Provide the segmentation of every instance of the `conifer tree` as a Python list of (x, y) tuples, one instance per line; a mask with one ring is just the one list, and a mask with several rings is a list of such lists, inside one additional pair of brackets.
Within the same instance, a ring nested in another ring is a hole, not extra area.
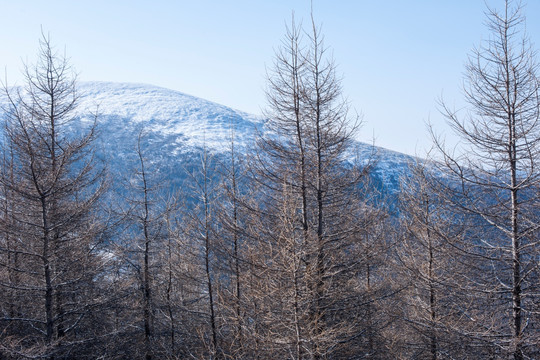
[[(477, 327), (469, 330), (469, 335), (482, 339), (493, 346), (497, 355), (503, 357), (510, 355), (516, 360), (538, 357), (536, 326), (538, 319), (536, 305), (538, 301), (538, 228), (539, 220), (537, 208), (539, 204), (538, 189), (540, 178), (538, 159), (540, 148), (540, 85), (535, 52), (526, 36), (521, 4), (510, 0), (506, 0), (502, 11), (488, 9), (487, 25), (491, 36), (478, 48), (474, 49), (466, 67), (464, 90), (465, 100), (470, 104), (470, 111), (463, 116), (443, 104), (443, 111), (449, 123), (461, 139), (463, 147), (456, 153), (449, 152), (437, 141), (442, 154), (446, 173), (460, 184), (446, 193), (446, 200), (463, 213), (475, 226), (469, 229), (467, 242), (459, 245), (471, 260), (471, 275), (463, 281), (463, 291), (476, 295), (467, 315), (476, 319)], [(477, 314), (483, 314), (482, 320), (477, 318)]]
[(26, 82), (23, 87), (6, 87), (5, 91), (9, 104), (7, 108), (3, 148), (8, 160), (7, 166), (3, 167), (0, 180), (9, 200), (1, 221), (2, 231), (5, 236), (2, 240), (1, 253), (10, 261), (0, 263), (18, 275), (1, 279), (0, 284), (1, 289), (10, 289), (18, 308), (11, 315), (1, 318), (3, 324), (18, 324), (14, 326), (5, 326), (1, 336), (3, 351), (12, 356), (37, 356), (50, 358), (72, 354), (84, 355), (86, 349), (97, 341), (91, 328), (100, 325), (87, 323), (97, 309), (101, 297), (94, 282), (99, 273), (103, 259), (99, 255), (103, 231), (98, 209), (99, 200), (105, 189), (104, 169), (93, 156), (92, 144), (96, 137), (95, 123), (82, 135), (73, 133), (70, 127), (74, 120), (78, 99), (75, 78), (65, 57), (57, 54), (52, 47), (48, 37), (42, 36), (36, 66), (25, 65), (24, 72)]

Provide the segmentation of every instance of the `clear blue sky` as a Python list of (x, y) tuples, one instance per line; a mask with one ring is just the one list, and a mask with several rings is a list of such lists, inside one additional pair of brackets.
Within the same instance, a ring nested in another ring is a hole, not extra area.
[[(0, 0), (0, 65), (6, 69), (9, 84), (20, 83), (21, 60), (34, 60), (42, 26), (58, 48), (65, 49), (81, 80), (94, 80), (147, 83), (174, 89), (258, 115), (264, 107), (265, 66), (271, 66), (274, 51), (283, 37), (286, 22), (290, 21), (292, 10), (297, 18), (309, 22), (310, 0), (190, 0), (155, 0), (151, 1), (99, 0), (88, 1), (68, 0)], [(425, 124), (428, 119), (442, 132), (446, 131), (437, 108), (437, 100), (442, 95), (449, 104), (463, 104), (460, 89), (467, 53), (488, 34), (484, 26), (485, 3), (481, 0), (313, 0), (316, 21), (322, 24), (327, 46), (331, 47), (343, 81), (344, 93), (357, 111), (363, 114), (365, 123), (358, 138), (369, 142), (374, 138), (376, 145), (411, 154), (421, 154), (430, 143)], [(540, 46), (540, 0), (524, 0), (528, 32), (533, 42)], [(503, 0), (486, 0), (487, 5), (501, 8)]]

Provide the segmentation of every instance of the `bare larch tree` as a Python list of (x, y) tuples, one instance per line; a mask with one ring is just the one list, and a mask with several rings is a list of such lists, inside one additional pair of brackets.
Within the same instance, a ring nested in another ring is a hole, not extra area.
[(468, 252), (476, 255), (475, 269), (484, 269), (471, 280), (470, 288), (479, 297), (490, 298), (483, 311), (492, 306), (491, 313), (499, 317), (487, 316), (475, 331), (518, 360), (537, 356), (535, 325), (537, 318), (536, 311), (531, 307), (537, 302), (538, 248), (538, 188), (540, 177), (538, 159), (540, 147), (540, 108), (538, 68), (534, 51), (524, 32), (524, 20), (521, 4), (506, 0), (502, 12), (490, 9), (487, 14), (490, 38), (472, 53), (467, 64), (464, 88), (465, 98), (472, 110), (462, 117), (443, 103), (443, 111), (449, 123), (462, 140), (461, 156), (445, 150), (440, 141), (436, 141), (446, 166), (446, 172), (461, 184), (448, 199), (470, 217), (476, 217), (476, 234), (470, 233)]
[(2, 219), (3, 233), (18, 245), (6, 248), (2, 243), (2, 253), (19, 260), (10, 262), (18, 276), (2, 280), (2, 288), (13, 290), (17, 297), (18, 308), (16, 316), (4, 318), (0, 321), (20, 323), (19, 331), (13, 333), (7, 328), (2, 334), (3, 349), (14, 356), (38, 356), (51, 358), (58, 354), (84, 354), (84, 348), (92, 343), (94, 334), (87, 330), (89, 315), (96, 310), (100, 297), (95, 291), (94, 277), (100, 272), (101, 259), (98, 255), (101, 242), (102, 227), (99, 220), (98, 201), (105, 188), (104, 169), (93, 156), (92, 144), (96, 136), (95, 121), (84, 134), (73, 133), (70, 127), (74, 118), (78, 99), (75, 78), (65, 57), (58, 55), (52, 48), (48, 37), (42, 36), (36, 66), (25, 65), (24, 72), (26, 83), (24, 87), (6, 87), (5, 91), (9, 104), (6, 110), (6, 122), (3, 144), (10, 164), (2, 169), (0, 180), (16, 207), (10, 207), (10, 213)]

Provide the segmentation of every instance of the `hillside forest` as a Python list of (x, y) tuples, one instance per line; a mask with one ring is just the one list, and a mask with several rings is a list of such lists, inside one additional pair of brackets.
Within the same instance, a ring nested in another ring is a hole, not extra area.
[(501, 9), (487, 9), (485, 21), (491, 36), (468, 54), (462, 84), (468, 111), (457, 111), (443, 101), (439, 109), (461, 141), (458, 148), (448, 148), (434, 127), (429, 130), (435, 144), (427, 159), (412, 160), (393, 194), (376, 185), (370, 175), (380, 158), (359, 156), (354, 144), (361, 120), (348, 108), (330, 49), (313, 17), (306, 27), (290, 22), (267, 74), (265, 122), (249, 150), (237, 147), (234, 126), (232, 122), (225, 156), (217, 156), (207, 148), (198, 149), (197, 166), (185, 167), (182, 182), (162, 176), (145, 149), (145, 131), (132, 141), (132, 159), (119, 169), (96, 155), (96, 142), (101, 135), (99, 107), (83, 131), (72, 126), (79, 101), (76, 77), (67, 58), (56, 51), (47, 34), (41, 38), (36, 64), (24, 64), (25, 86), (4, 86), (0, 148), (0, 359), (516, 359), (540, 359), (540, 83), (537, 54), (525, 32), (525, 16), (519, 3), (507, 0)]

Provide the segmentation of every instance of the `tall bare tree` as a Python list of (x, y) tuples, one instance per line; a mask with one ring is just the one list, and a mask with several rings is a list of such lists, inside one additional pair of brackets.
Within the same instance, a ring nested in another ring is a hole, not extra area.
[(362, 265), (359, 254), (361, 248), (359, 234), (366, 230), (367, 223), (358, 218), (368, 213), (359, 185), (365, 180), (367, 167), (351, 162), (354, 152), (352, 140), (358, 125), (358, 118), (349, 116), (347, 103), (342, 97), (340, 81), (336, 74), (336, 67), (328, 52), (319, 29), (312, 19), (310, 30), (305, 33), (293, 20), (277, 53), (274, 65), (268, 73), (268, 104), (266, 132), (259, 140), (259, 152), (253, 166), (254, 178), (259, 187), (262, 206), (257, 208), (260, 224), (256, 231), (267, 254), (258, 264), (266, 268), (260, 277), (266, 277), (267, 294), (273, 294), (267, 301), (267, 323), (275, 326), (266, 328), (268, 337), (275, 341), (274, 348), (282, 352), (274, 356), (287, 356), (297, 359), (345, 356), (341, 351), (358, 337), (353, 334), (361, 332), (356, 316), (361, 316), (352, 299), (357, 297), (359, 288), (351, 278), (358, 280)]
[(100, 297), (94, 291), (94, 279), (100, 271), (100, 249), (102, 229), (99, 219), (97, 206), (104, 189), (104, 167), (100, 167), (93, 156), (92, 143), (96, 137), (95, 123), (81, 136), (70, 131), (78, 100), (75, 78), (65, 57), (57, 54), (52, 47), (48, 37), (42, 36), (36, 66), (25, 65), (24, 72), (26, 83), (24, 87), (4, 88), (10, 106), (5, 110), (6, 118), (4, 149), (10, 155), (9, 166), (3, 167), (0, 180), (10, 199), (18, 204), (2, 222), (3, 232), (17, 243), (17, 247), (2, 247), (1, 251), (20, 260), (15, 267), (7, 266), (18, 273), (17, 279), (3, 279), (0, 286), (15, 291), (19, 308), (15, 317), (5, 317), (1, 320), (23, 324), (21, 332), (13, 333), (8, 329), (2, 333), (2, 347), (14, 356), (38, 356), (51, 358), (58, 354), (76, 353), (91, 343), (92, 331), (88, 330), (86, 321), (95, 309)]
[(437, 144), (442, 153), (447, 172), (460, 183), (447, 198), (469, 216), (476, 218), (476, 228), (482, 231), (470, 235), (467, 252), (475, 254), (475, 268), (483, 270), (483, 274), (476, 275), (469, 285), (478, 297), (489, 298), (485, 311), (492, 305), (497, 318), (489, 317), (474, 331), (490, 340), (505, 353), (512, 354), (515, 360), (538, 356), (536, 326), (538, 318), (534, 303), (538, 303), (538, 263), (538, 230), (539, 218), (536, 209), (539, 203), (538, 188), (540, 177), (538, 158), (540, 147), (540, 106), (538, 68), (534, 51), (525, 33), (521, 3), (506, 0), (501, 12), (489, 8), (487, 24), (491, 37), (471, 54), (468, 62), (464, 88), (465, 98), (472, 110), (462, 117), (443, 103), (443, 111), (453, 129), (463, 141), (462, 155), (458, 156), (445, 150), (439, 140)]

